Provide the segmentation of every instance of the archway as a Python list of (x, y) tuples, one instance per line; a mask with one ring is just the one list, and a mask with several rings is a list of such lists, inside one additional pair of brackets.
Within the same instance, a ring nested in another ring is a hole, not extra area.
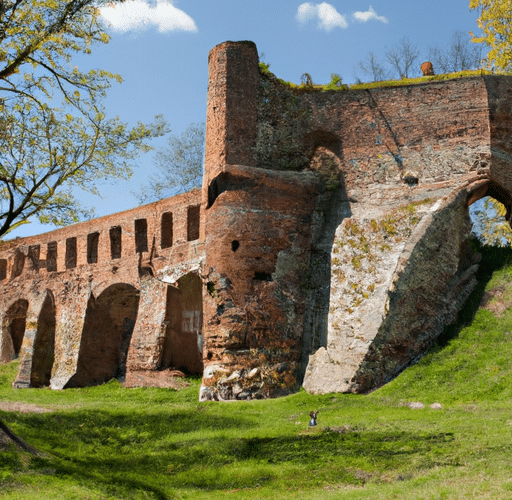
[(24, 299), (19, 299), (10, 306), (5, 315), (4, 322), (4, 331), (6, 336), (4, 339), (7, 345), (4, 351), (2, 361), (7, 362), (17, 358), (19, 356), (25, 332), (28, 305), (28, 301)]
[(30, 382), (30, 387), (44, 387), (49, 386), (54, 359), (55, 335), (56, 322), (55, 311), (55, 303), (53, 293), (48, 290), (39, 315), (37, 323), (37, 330), (34, 343), (34, 349), (32, 361), (32, 366)]
[(310, 262), (311, 269), (315, 269), (310, 276), (308, 286), (308, 300), (311, 305), (305, 317), (302, 345), (301, 367), (304, 372), (308, 364), (310, 355), (316, 352), (319, 348), (328, 346), (329, 324), (329, 308), (333, 278), (331, 274), (331, 258), (336, 232), (343, 220), (352, 216), (351, 207), (347, 191), (343, 159), (343, 146), (341, 141), (334, 133), (324, 130), (317, 130), (305, 136), (305, 147), (309, 161), (309, 170), (316, 172), (323, 186), (323, 192), (318, 205), (324, 207), (321, 222), (322, 226), (312, 244)]
[(190, 374), (203, 374), (202, 352), (202, 281), (196, 273), (189, 273), (178, 280), (176, 286), (168, 286), (167, 296), (166, 315), (165, 320), (167, 324), (165, 342), (160, 365), (160, 369), (175, 368)]
[(79, 352), (76, 373), (64, 387), (82, 387), (102, 384), (113, 378), (124, 378), (126, 371), (126, 362), (128, 349), (137, 316), (139, 300), (139, 291), (134, 287), (127, 284), (116, 284), (109, 287), (99, 295), (96, 300), (91, 294), (87, 307)]
[(468, 204), (470, 216), (473, 226), (472, 233), (479, 239), (481, 243), (493, 246), (508, 246), (510, 239), (510, 227), (512, 207), (512, 198), (509, 192), (495, 182), (488, 182), (471, 190), (468, 199)]

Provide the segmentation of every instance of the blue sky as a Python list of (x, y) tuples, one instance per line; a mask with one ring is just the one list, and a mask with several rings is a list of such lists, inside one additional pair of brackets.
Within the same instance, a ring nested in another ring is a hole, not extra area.
[[(478, 33), (476, 22), (478, 12), (468, 10), (469, 0), (331, 0), (327, 2), (305, 2), (298, 0), (127, 0), (125, 4), (101, 11), (111, 38), (110, 44), (93, 47), (91, 55), (77, 57), (72, 63), (82, 68), (101, 68), (122, 75), (124, 83), (112, 87), (105, 102), (109, 116), (119, 115), (127, 123), (150, 122), (156, 114), (163, 114), (173, 131), (179, 134), (192, 122), (205, 121), (206, 105), (208, 51), (225, 40), (253, 40), (264, 60), (278, 77), (298, 83), (303, 72), (310, 73), (315, 83), (328, 83), (331, 73), (340, 73), (345, 83), (354, 83), (357, 77), (367, 79), (357, 66), (372, 52), (384, 63), (386, 52), (406, 36), (420, 49), (420, 63), (427, 59), (429, 47), (448, 45), (455, 30)], [(152, 152), (136, 160), (133, 178), (127, 182), (110, 183), (99, 186), (103, 198), (79, 194), (78, 198), (86, 205), (95, 207), (97, 216), (101, 216), (135, 207), (138, 201), (132, 194), (153, 170)], [(24, 236), (48, 231), (53, 228), (33, 223), (10, 233), (9, 237)], [(163, 138), (152, 142), (156, 148), (166, 146)]]

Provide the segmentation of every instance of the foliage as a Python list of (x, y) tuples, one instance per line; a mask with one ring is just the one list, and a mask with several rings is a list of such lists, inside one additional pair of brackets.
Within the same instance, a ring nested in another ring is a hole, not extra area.
[(325, 86), (325, 90), (337, 90), (344, 87), (343, 86), (342, 77), (338, 74), (333, 73), (332, 75), (331, 73), (331, 81)]
[(184, 192), (196, 187), (200, 187), (203, 173), (203, 162), (205, 138), (205, 123), (191, 123), (180, 136), (172, 135), (168, 137), (168, 147), (157, 152), (155, 162), (159, 174), (149, 177), (149, 183), (142, 187), (137, 196), (140, 204), (155, 201)]
[[(53, 498), (165, 499), (169, 498), (222, 499), (276, 498), (289, 499), (330, 499), (491, 498), (499, 500), (510, 499), (510, 420), (512, 388), (512, 253), (510, 249), (478, 247), (483, 254), (479, 284), (453, 326), (448, 328), (426, 356), (384, 387), (366, 396), (344, 394), (310, 395), (302, 391), (286, 398), (225, 403), (197, 403), (199, 380), (192, 379), (189, 387), (179, 391), (150, 388), (125, 389), (115, 380), (101, 386), (60, 391), (36, 389), (15, 390), (10, 384), (19, 366), (19, 361), (0, 366), (0, 400), (30, 403), (53, 410), (47, 413), (0, 412), (1, 416), (18, 435), (48, 455), (36, 459), (16, 453), (11, 449), (0, 449), (0, 488), (2, 499), (43, 500)], [(319, 410), (317, 427), (309, 428), (309, 411)], [(424, 409), (413, 410), (406, 405), (416, 400), (426, 404)], [(428, 408), (434, 401), (442, 404), (440, 411)]]
[(512, 73), (512, 5), (510, 0), (470, 0), (470, 9), (479, 9), (480, 15), (477, 21), (478, 27), (482, 30), (482, 35), (477, 37), (471, 33), (473, 37), (472, 41), (476, 43), (485, 43), (490, 49), (486, 57), (488, 68), (494, 68), (499, 72)]
[(117, 118), (107, 119), (102, 101), (112, 82), (121, 82), (120, 77), (103, 70), (82, 71), (72, 64), (72, 57), (78, 53), (89, 54), (94, 43), (107, 43), (109, 39), (100, 21), (98, 7), (103, 0), (3, 0), (0, 7), (0, 237), (36, 216), (42, 223), (65, 224), (76, 221), (87, 213), (74, 199), (71, 189), (77, 187), (95, 193), (97, 179), (128, 178), (131, 173), (128, 162), (141, 152), (148, 150), (147, 140), (166, 131), (166, 126), (160, 116), (150, 127), (140, 124), (131, 129)]
[(337, 84), (333, 87), (332, 82), (326, 85), (315, 85), (307, 87), (303, 84), (299, 85), (278, 78), (269, 70), (267, 64), (262, 68), (262, 63), (260, 63), (260, 69), (261, 73), (271, 80), (279, 83), (296, 93), (309, 92), (320, 92), (328, 90), (335, 90), (339, 91), (356, 90), (387, 87), (409, 85), (422, 83), (433, 80), (444, 80), (456, 78), (464, 78), (492, 74), (492, 71), (482, 69), (474, 70), (467, 70), (444, 74), (439, 74), (431, 76), (393, 80), (365, 82), (356, 83), (349, 86), (348, 84)]
[(269, 70), (270, 65), (264, 62), (259, 62), (259, 68), (261, 73), (264, 74), (271, 74), (270, 69)]
[(473, 233), (484, 245), (499, 246), (503, 247), (512, 245), (512, 231), (509, 224), (505, 219), (506, 211), (504, 205), (492, 198), (487, 197), (471, 206), (471, 213), (473, 224)]
[(430, 47), (428, 58), (433, 64), (434, 71), (437, 73), (452, 73), (466, 70), (477, 69), (481, 67), (482, 57), (482, 47), (480, 46), (471, 44), (471, 40), (466, 33), (457, 30), (452, 36), (451, 44), (449, 46), (443, 45), (443, 48), (435, 47)]

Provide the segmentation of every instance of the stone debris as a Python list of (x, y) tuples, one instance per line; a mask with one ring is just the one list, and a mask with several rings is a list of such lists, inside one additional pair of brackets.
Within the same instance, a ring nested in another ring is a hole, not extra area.
[(421, 402), (410, 402), (406, 404), (406, 406), (412, 409), (421, 409), (425, 408), (425, 405)]

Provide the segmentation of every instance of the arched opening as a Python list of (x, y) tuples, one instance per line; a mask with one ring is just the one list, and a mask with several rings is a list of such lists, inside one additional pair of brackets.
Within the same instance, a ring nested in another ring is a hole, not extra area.
[(46, 387), (50, 385), (51, 374), (54, 361), (55, 333), (56, 324), (55, 307), (55, 302), (52, 292), (48, 290), (39, 315), (37, 323), (37, 330), (34, 343), (34, 349), (32, 361), (32, 367), (30, 383), (30, 387)]
[(4, 332), (6, 332), (7, 348), (4, 352), (4, 356), (3, 357), (7, 362), (17, 358), (20, 353), (23, 341), (25, 331), (28, 306), (28, 301), (23, 299), (19, 299), (10, 306), (6, 313), (4, 321)]
[(472, 224), (472, 235), (478, 238), (481, 243), (485, 245), (498, 246), (509, 246), (512, 242), (512, 233), (510, 225), (512, 209), (512, 198), (510, 194), (498, 184), (494, 182), (489, 182), (473, 190), (468, 197), (468, 202), (469, 212)]
[(309, 161), (309, 169), (317, 173), (323, 185), (322, 204), (325, 208), (322, 215), (322, 228), (318, 232), (319, 237), (314, 242), (311, 250), (310, 265), (314, 270), (309, 279), (308, 290), (311, 307), (305, 317), (303, 340), (302, 367), (304, 371), (308, 363), (310, 354), (314, 353), (321, 347), (326, 347), (328, 343), (329, 321), (329, 306), (331, 298), (332, 279), (331, 274), (331, 254), (337, 229), (345, 218), (349, 218), (352, 214), (349, 200), (346, 190), (343, 168), (343, 150), (341, 140), (333, 133), (323, 130), (317, 130), (307, 135), (305, 139), (305, 146)]
[(80, 346), (76, 373), (65, 386), (67, 387), (82, 387), (102, 384), (113, 378), (125, 378), (127, 354), (137, 315), (139, 302), (139, 291), (129, 284), (116, 284), (109, 287), (99, 295), (97, 299), (91, 296), (88, 302)]
[(178, 280), (175, 286), (169, 286), (167, 292), (166, 316), (165, 320), (167, 325), (166, 334), (160, 367), (161, 369), (170, 368), (178, 369), (188, 374), (202, 374), (203, 370), (202, 353), (202, 281), (196, 273), (189, 273)]

